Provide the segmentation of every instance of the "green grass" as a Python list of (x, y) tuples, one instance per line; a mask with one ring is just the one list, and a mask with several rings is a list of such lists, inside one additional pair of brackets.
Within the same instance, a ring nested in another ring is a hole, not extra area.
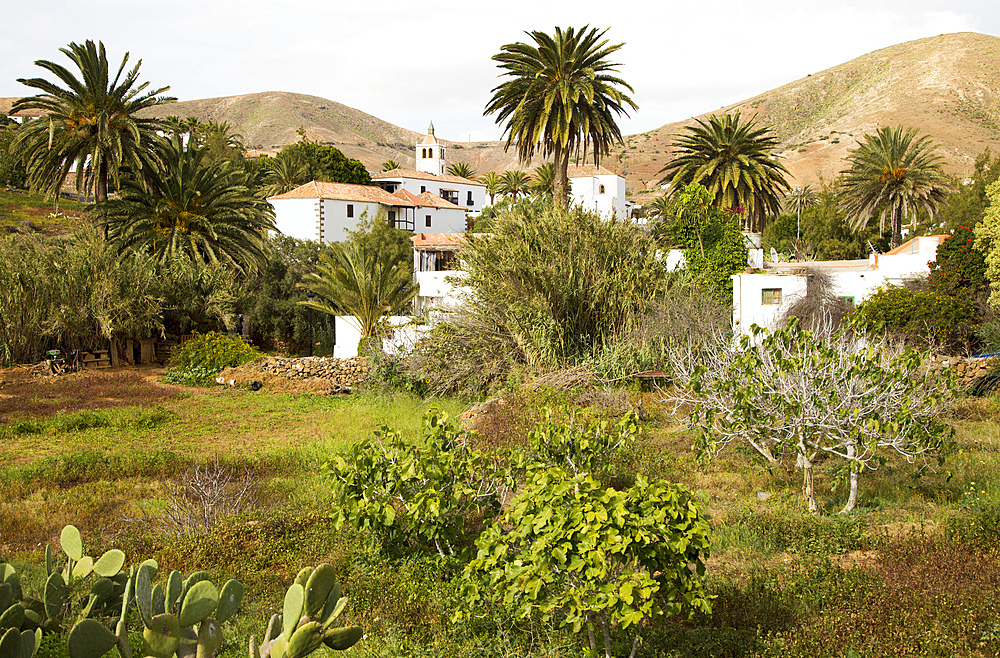
[(58, 212), (54, 210), (53, 199), (47, 199), (42, 195), (16, 190), (0, 188), (0, 232), (9, 227), (21, 227), (25, 222), (29, 222), (43, 232), (51, 234), (69, 232), (84, 224), (83, 213), (88, 205), (60, 198)]

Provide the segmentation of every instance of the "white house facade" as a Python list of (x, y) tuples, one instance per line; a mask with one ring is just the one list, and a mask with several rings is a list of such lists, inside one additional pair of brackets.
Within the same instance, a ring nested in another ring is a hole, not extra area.
[(596, 212), (602, 216), (628, 220), (631, 214), (632, 203), (626, 200), (626, 182), (624, 178), (603, 167), (591, 165), (571, 165), (567, 168), (570, 185), (570, 204), (579, 206), (587, 210)]
[(344, 241), (348, 236), (348, 231), (356, 229), (362, 217), (373, 218), (384, 212), (388, 222), (398, 228), (408, 230), (430, 229), (444, 233), (465, 231), (465, 209), (433, 195), (415, 195), (402, 192), (392, 194), (377, 186), (312, 181), (286, 193), (268, 198), (275, 211), (275, 223), (278, 230), (287, 235), (300, 239), (327, 242)]
[[(438, 316), (439, 311), (459, 306), (469, 292), (468, 288), (455, 282), (463, 276), (457, 253), (467, 239), (466, 234), (446, 233), (431, 233), (419, 232), (411, 238), (414, 244), (414, 281), (418, 287), (418, 293), (414, 300), (415, 315), (434, 320)], [(473, 239), (486, 238), (489, 234), (473, 234)]]
[(907, 280), (925, 277), (929, 272), (929, 263), (935, 259), (937, 247), (948, 235), (917, 237), (884, 254), (873, 253), (865, 260), (780, 263), (765, 262), (763, 272), (741, 273), (733, 275), (733, 329), (738, 334), (749, 334), (753, 324), (772, 329), (778, 327), (790, 305), (805, 294), (808, 274), (813, 271), (821, 271), (829, 276), (834, 293), (852, 305), (859, 303), (868, 297), (879, 287), (887, 285), (901, 285)]

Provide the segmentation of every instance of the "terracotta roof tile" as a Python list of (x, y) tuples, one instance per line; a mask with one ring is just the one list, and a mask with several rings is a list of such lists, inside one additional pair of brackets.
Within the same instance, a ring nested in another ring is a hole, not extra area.
[(267, 200), (278, 199), (323, 199), (379, 203), (390, 206), (415, 206), (416, 204), (404, 198), (390, 193), (377, 186), (373, 186), (315, 181), (312, 181), (288, 192), (271, 197)]
[(617, 175), (618, 174), (602, 166), (588, 165), (570, 165), (568, 168), (568, 178), (582, 177)]
[(417, 197), (415, 202), (418, 206), (425, 207), (432, 207), (446, 209), (455, 209), (464, 210), (464, 208), (426, 190)]
[[(419, 232), (410, 238), (413, 242), (415, 248), (431, 248), (435, 247), (444, 248), (450, 247), (454, 249), (467, 241), (467, 234), (461, 233), (425, 233)], [(486, 233), (475, 233), (471, 235), (476, 239), (491, 237), (492, 234)]]
[(398, 168), (392, 170), (378, 173), (372, 176), (373, 180), (389, 180), (393, 179), (406, 178), (435, 181), (446, 183), (470, 185), (485, 187), (483, 184), (477, 181), (457, 176), (447, 175), (436, 175), (420, 171)]

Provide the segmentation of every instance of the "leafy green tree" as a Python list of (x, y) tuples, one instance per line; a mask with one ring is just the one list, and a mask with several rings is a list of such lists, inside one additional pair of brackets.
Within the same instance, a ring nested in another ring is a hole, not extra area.
[(223, 160), (209, 162), (206, 151), (191, 143), (184, 145), (180, 136), (176, 135), (162, 143), (160, 159), (165, 167), (149, 186), (133, 180), (124, 180), (120, 197), (98, 205), (95, 211), (105, 217), (100, 223), (108, 228), (108, 237), (123, 250), (137, 249), (153, 255), (159, 263), (181, 256), (202, 263), (222, 262), (239, 269), (255, 269), (265, 258), (266, 232), (275, 230), (273, 210), (267, 202), (252, 195), (246, 186), (244, 171)]
[(977, 298), (989, 291), (989, 282), (986, 277), (986, 262), (982, 252), (976, 246), (974, 228), (967, 224), (961, 224), (954, 229), (953, 235), (942, 240), (938, 247), (935, 260), (930, 263), (929, 282), (934, 289), (944, 293), (967, 295)]
[(659, 184), (669, 183), (668, 195), (673, 195), (692, 183), (701, 183), (711, 194), (715, 207), (736, 213), (745, 219), (747, 227), (761, 230), (767, 217), (778, 214), (784, 194), (791, 189), (785, 177), (790, 173), (777, 159), (778, 141), (768, 127), (758, 127), (755, 120), (743, 121), (739, 112), (734, 114), (712, 115), (707, 121), (696, 119), (697, 125), (685, 127), (686, 133), (679, 135), (675, 143), (676, 155), (659, 171), (664, 174)]
[(468, 163), (455, 163), (447, 166), (447, 173), (450, 175), (457, 176), (471, 180), (475, 178), (476, 173), (474, 167)]
[(989, 204), (980, 223), (975, 226), (975, 247), (984, 254), (986, 265), (986, 278), (988, 279), (991, 291), (989, 303), (994, 310), (1000, 309), (1000, 181), (996, 181), (986, 188)]
[(387, 316), (410, 312), (412, 301), (417, 292), (412, 275), (412, 252), (393, 251), (379, 248), (378, 240), (357, 239), (331, 246), (330, 250), (321, 254), (316, 270), (305, 277), (301, 287), (318, 295), (322, 301), (299, 302), (304, 306), (333, 316), (345, 315), (354, 317), (361, 335), (359, 349), (363, 350), (367, 347), (381, 346), (380, 333), (382, 320)]
[(973, 226), (979, 221), (988, 204), (986, 189), (988, 185), (1000, 178), (1000, 154), (994, 158), (987, 147), (975, 160), (973, 172), (969, 178), (963, 181), (955, 179), (950, 182), (952, 190), (938, 210), (933, 222), (924, 221), (918, 229), (923, 233), (951, 232), (963, 225)]
[(878, 215), (880, 230), (888, 223), (891, 232), (890, 247), (894, 248), (902, 243), (902, 226), (904, 217), (915, 222), (917, 209), (921, 209), (932, 218), (950, 190), (949, 184), (942, 170), (942, 158), (935, 153), (935, 145), (928, 134), (917, 138), (918, 132), (915, 128), (904, 129), (900, 126), (878, 128), (874, 135), (868, 134), (848, 156), (849, 169), (843, 171), (839, 187), (840, 205), (851, 219), (851, 226), (856, 232), (867, 226), (874, 216)]
[(733, 442), (745, 444), (772, 465), (793, 457), (803, 474), (805, 500), (810, 513), (819, 513), (813, 471), (821, 454), (830, 461), (849, 482), (848, 496), (842, 512), (851, 512), (857, 503), (859, 474), (885, 463), (889, 455), (898, 455), (922, 468), (938, 466), (953, 449), (954, 430), (942, 420), (941, 402), (950, 397), (948, 384), (923, 367), (923, 354), (913, 349), (896, 349), (886, 339), (853, 331), (807, 331), (793, 321), (786, 328), (771, 332), (754, 325), (751, 336), (743, 335), (737, 344), (729, 335), (695, 336), (675, 351), (670, 367), (680, 385), (665, 391), (666, 402), (689, 411), (689, 427), (699, 432), (701, 450), (713, 456)]
[(347, 158), (340, 150), (330, 145), (322, 144), (310, 140), (303, 135), (298, 142), (283, 147), (278, 154), (279, 158), (289, 158), (293, 161), (301, 162), (307, 171), (307, 182), (312, 180), (367, 185), (371, 183), (371, 178), (363, 164), (357, 160)]
[(887, 251), (889, 244), (888, 235), (880, 232), (878, 226), (869, 226), (860, 231), (852, 230), (845, 213), (841, 208), (833, 188), (828, 186), (819, 190), (819, 203), (803, 210), (802, 220), (802, 242), (797, 246), (806, 256), (820, 260), (845, 260), (866, 258), (870, 252), (869, 245), (879, 252)]
[(901, 286), (888, 285), (877, 289), (859, 304), (854, 315), (855, 325), (871, 332), (885, 332), (897, 339), (921, 348), (945, 349), (960, 354), (970, 352), (975, 338), (975, 327), (978, 317), (975, 299), (971, 294), (959, 294), (937, 290), (916, 290)]
[(185, 334), (196, 332), (223, 331), (236, 327), (236, 317), (249, 295), (245, 280), (237, 275), (227, 264), (220, 262), (204, 262), (192, 259), (182, 251), (158, 260), (155, 267), (157, 282), (155, 289), (163, 307), (163, 326), (168, 333)]
[(556, 204), (565, 208), (569, 197), (568, 166), (571, 153), (592, 150), (595, 163), (623, 138), (615, 119), (630, 107), (634, 110), (638, 107), (626, 93), (634, 90), (616, 75), (618, 64), (609, 61), (608, 57), (619, 50), (623, 44), (609, 44), (603, 31), (587, 26), (579, 30), (555, 28), (554, 36), (538, 31), (527, 32), (535, 44), (517, 43), (504, 45), (493, 58), (508, 79), (493, 89), (493, 95), (483, 114), (497, 114), (497, 123), (504, 122), (505, 150), (516, 143), (519, 161), (527, 164), (538, 150), (545, 157), (552, 155), (555, 169), (554, 186)]
[(596, 629), (602, 632), (604, 656), (612, 657), (612, 633), (619, 629), (633, 632), (630, 657), (635, 656), (643, 628), (658, 616), (698, 611), (709, 614), (711, 605), (700, 578), (704, 573), (703, 558), (709, 554), (709, 525), (689, 490), (663, 481), (650, 482), (640, 475), (633, 487), (622, 491), (604, 487), (588, 473), (571, 476), (558, 467), (530, 471), (527, 483), (498, 520), (480, 535), (476, 543), (479, 552), (466, 568), (462, 596), (470, 606), (478, 606), (485, 600), (512, 610), (518, 617), (529, 618), (537, 614), (543, 621), (571, 628), (575, 634), (587, 630), (592, 652), (597, 650)]
[(491, 171), (479, 177), (479, 181), (486, 187), (486, 191), (490, 197), (490, 205), (493, 206), (496, 195), (502, 193), (502, 181), (500, 176), (495, 172)]
[(510, 170), (504, 172), (500, 177), (501, 185), (500, 190), (502, 194), (509, 196), (516, 200), (519, 195), (526, 195), (528, 191), (528, 185), (530, 181), (530, 176), (524, 172), (517, 170)]
[(157, 171), (154, 147), (156, 131), (167, 127), (162, 120), (140, 116), (141, 111), (175, 100), (161, 95), (170, 87), (148, 90), (148, 82), (138, 83), (140, 62), (126, 72), (127, 52), (112, 78), (103, 43), (88, 40), (83, 44), (71, 43), (61, 50), (78, 69), (79, 77), (61, 64), (41, 59), (35, 63), (55, 76), (64, 85), (41, 78), (19, 79), (22, 84), (40, 90), (41, 94), (17, 100), (11, 111), (40, 109), (46, 116), (29, 122), (18, 131), (14, 146), (22, 155), (32, 188), (56, 195), (70, 171), (75, 165), (77, 191), (94, 197), (99, 204), (107, 201), (110, 187), (119, 183), (125, 170), (150, 180)]
[(20, 188), (25, 186), (27, 178), (27, 173), (18, 151), (13, 148), (18, 126), (14, 124), (0, 127), (0, 186), (6, 186)]

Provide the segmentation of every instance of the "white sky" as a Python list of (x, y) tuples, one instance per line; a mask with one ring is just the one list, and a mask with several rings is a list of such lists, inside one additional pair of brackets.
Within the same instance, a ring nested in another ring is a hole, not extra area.
[(59, 49), (71, 41), (102, 40), (116, 65), (125, 52), (142, 59), (141, 78), (156, 86), (171, 86), (170, 94), (184, 100), (267, 91), (287, 91), (319, 96), (347, 105), (412, 131), (423, 132), (433, 119), (438, 137), (454, 140), (497, 139), (500, 131), (492, 118), (481, 115), (499, 73), (491, 58), (503, 44), (528, 40), (525, 30), (551, 31), (555, 25), (609, 28), (607, 38), (625, 46), (617, 53), (621, 77), (633, 86), (639, 110), (620, 122), (625, 134), (638, 133), (722, 107), (881, 48), (909, 40), (951, 32), (971, 31), (1000, 36), (1000, 3), (988, 0), (881, 0), (829, 2), (780, 0), (736, 1), (618, 0), (463, 2), (451, 0), (386, 0), (371, 4), (333, 0), (178, 0), (168, 3), (139, 0), (48, 0), (7, 2), (0, 17), (0, 98), (34, 93), (15, 79), (40, 76), (46, 72), (32, 64), (37, 58), (69, 63)]

